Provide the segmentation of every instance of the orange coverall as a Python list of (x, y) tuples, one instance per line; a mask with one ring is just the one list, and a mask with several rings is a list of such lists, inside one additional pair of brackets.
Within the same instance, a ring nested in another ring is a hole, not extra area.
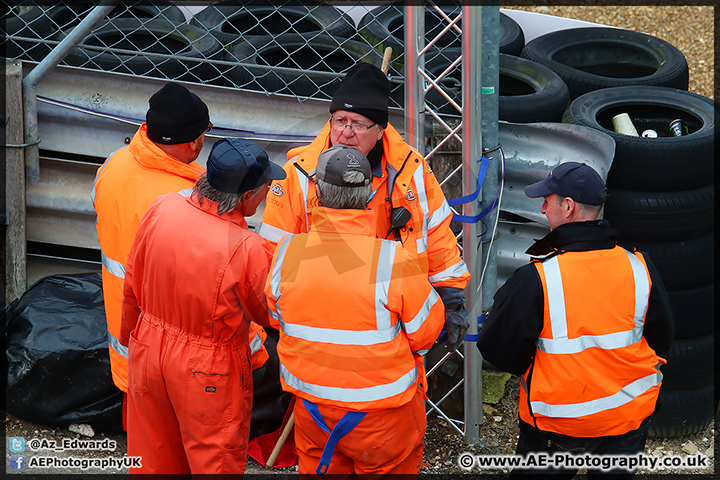
[(246, 220), (236, 211), (218, 216), (216, 203), (205, 200), (201, 206), (196, 198), (170, 193), (159, 198), (151, 205), (139, 227), (126, 270), (120, 343), (129, 347), (128, 455), (142, 457), (142, 468), (131, 473), (239, 474), (244, 472), (252, 406), (252, 378), (248, 334), (251, 320), (267, 326), (267, 309), (263, 291), (271, 257), (270, 248), (262, 238), (248, 230)]
[[(96, 228), (102, 255), (103, 294), (108, 328), (109, 351), (113, 381), (120, 390), (127, 392), (128, 373), (127, 360), (127, 350), (118, 342), (122, 308), (123, 281), (129, 253), (140, 222), (151, 203), (160, 195), (192, 189), (196, 180), (204, 171), (197, 162), (186, 164), (163, 151), (147, 137), (147, 128), (144, 122), (134, 136), (129, 145), (111, 154), (98, 171), (93, 187), (92, 197), (97, 216)], [(269, 356), (260, 342), (265, 339), (265, 333), (259, 325), (251, 326), (250, 337), (258, 349), (253, 358), (253, 369), (261, 367)]]

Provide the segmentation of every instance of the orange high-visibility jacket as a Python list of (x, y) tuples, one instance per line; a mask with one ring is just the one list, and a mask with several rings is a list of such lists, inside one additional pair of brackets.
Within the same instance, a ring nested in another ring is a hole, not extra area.
[(406, 250), (397, 242), (375, 238), (371, 221), (373, 212), (354, 210), (338, 210), (316, 207), (312, 212), (313, 217), (309, 233), (286, 236), (277, 247), (265, 290), (272, 326), (279, 327), (280, 337), (277, 349), (281, 367), (281, 384), (284, 389), (310, 401), (349, 410), (366, 411), (397, 407), (410, 401), (418, 388), (418, 380), (426, 388), (422, 357), (437, 338), (444, 323), (444, 305), (431, 286), (415, 255)]
[(659, 368), (665, 361), (652, 350), (642, 335), (652, 282), (642, 254), (616, 246), (611, 249), (562, 253), (534, 263), (542, 283), (544, 296), (544, 326), (536, 343), (535, 359), (522, 378), (519, 409), (520, 419), (541, 430), (577, 437), (592, 437), (620, 435), (635, 429), (654, 411), (662, 379)]
[[(146, 124), (142, 124), (127, 147), (122, 148), (110, 155), (98, 171), (92, 191), (92, 197), (97, 216), (96, 228), (102, 256), (103, 293), (108, 329), (109, 351), (113, 381), (122, 391), (127, 392), (127, 349), (118, 343), (121, 317), (123, 282), (128, 255), (141, 220), (151, 203), (159, 196), (170, 192), (191, 191), (197, 178), (205, 171), (197, 162), (186, 164), (161, 150), (147, 137)], [(267, 353), (261, 344), (257, 361), (261, 366), (267, 358)], [(265, 331), (253, 327), (252, 338), (256, 338), (255, 347)]]
[[(378, 238), (395, 239), (392, 233), (388, 236), (391, 208), (406, 207), (412, 215), (407, 227), (401, 231), (401, 241), (406, 249), (418, 253), (432, 285), (465, 288), (470, 275), (460, 255), (455, 236), (449, 227), (452, 217), (452, 212), (436, 179), (423, 157), (406, 143), (389, 123), (383, 135), (382, 177), (373, 177), (373, 195), (368, 206), (374, 213), (371, 223), (374, 235)], [(328, 122), (320, 133), (310, 145), (293, 149), (288, 154), (289, 161), (284, 165), (287, 175), (286, 179), (274, 181), (266, 199), (266, 205), (259, 233), (272, 244), (277, 244), (285, 234), (307, 232), (309, 224), (308, 217), (309, 211), (318, 204), (314, 185), (294, 164), (309, 174), (316, 168), (318, 155), (329, 147), (330, 123)], [(392, 189), (392, 201), (388, 193), (389, 184)]]

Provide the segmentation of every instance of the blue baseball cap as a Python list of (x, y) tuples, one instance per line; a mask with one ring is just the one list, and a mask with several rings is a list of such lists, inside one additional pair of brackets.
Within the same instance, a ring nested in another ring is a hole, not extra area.
[(555, 167), (545, 179), (527, 186), (524, 190), (526, 195), (531, 198), (543, 197), (550, 194), (556, 194), (564, 197), (568, 197), (579, 203), (591, 205), (602, 205), (607, 197), (607, 188), (599, 174), (591, 167), (586, 164), (577, 162), (565, 162)]
[(240, 194), (255, 189), (271, 180), (284, 179), (286, 174), (283, 168), (273, 162), (269, 161), (267, 153), (255, 143), (243, 138), (234, 137), (220, 139), (213, 145), (207, 161), (207, 180), (211, 186), (223, 192)]

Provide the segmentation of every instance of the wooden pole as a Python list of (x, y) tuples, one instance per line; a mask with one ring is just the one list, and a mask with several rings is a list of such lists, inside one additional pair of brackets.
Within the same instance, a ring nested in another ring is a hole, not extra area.
[(22, 69), (21, 60), (5, 60), (5, 111), (7, 122), (4, 127), (3, 155), (5, 162), (0, 162), (0, 174), (4, 183), (0, 188), (4, 187), (4, 201), (0, 203), (0, 213), (2, 238), (0, 238), (0, 262), (2, 262), (2, 294), (4, 302), (9, 303), (20, 297), (27, 287), (26, 255), (27, 251), (26, 234), (26, 202), (24, 149), (19, 145), (23, 143)]
[(386, 47), (384, 54), (382, 63), (381, 70), (386, 75), (389, 68), (390, 58), (392, 54), (392, 48), (390, 47)]
[(266, 466), (270, 468), (273, 466), (278, 456), (281, 449), (294, 425), (294, 412), (292, 412), (281, 434), (268, 459)]

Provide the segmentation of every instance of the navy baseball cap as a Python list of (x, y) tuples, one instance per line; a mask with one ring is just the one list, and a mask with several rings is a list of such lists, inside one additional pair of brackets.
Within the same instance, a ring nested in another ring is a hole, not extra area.
[(246, 139), (234, 137), (221, 139), (213, 145), (207, 161), (207, 180), (211, 186), (223, 192), (240, 194), (255, 189), (271, 180), (284, 179), (286, 174), (282, 167), (270, 161), (266, 152), (255, 143)]
[(531, 198), (543, 197), (550, 194), (556, 194), (564, 197), (568, 197), (579, 203), (591, 205), (602, 205), (607, 197), (607, 188), (599, 174), (591, 167), (586, 164), (577, 162), (565, 162), (555, 167), (545, 179), (539, 182), (526, 186), (524, 190), (526, 195)]

